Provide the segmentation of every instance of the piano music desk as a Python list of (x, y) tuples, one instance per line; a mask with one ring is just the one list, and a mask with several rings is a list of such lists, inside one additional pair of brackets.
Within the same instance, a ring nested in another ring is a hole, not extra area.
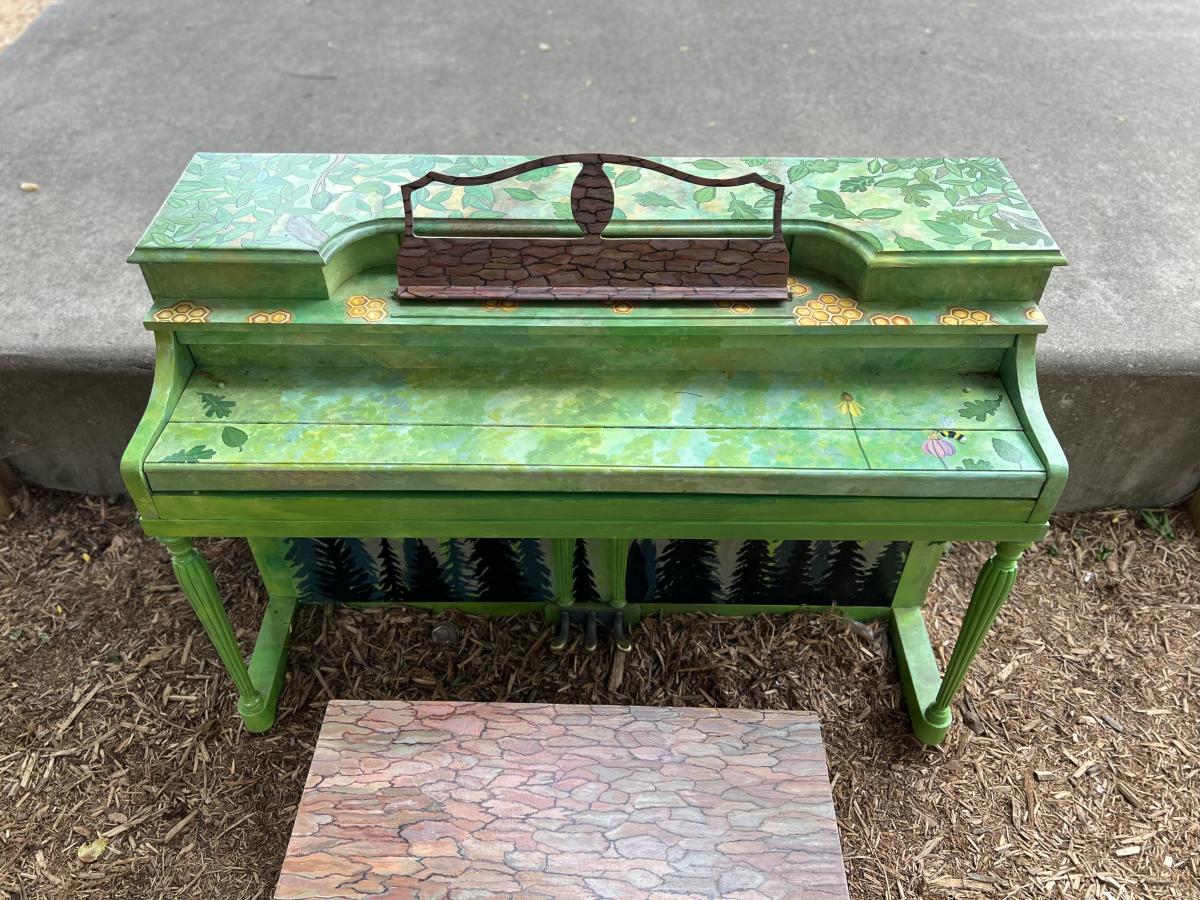
[[(643, 616), (693, 610), (735, 614), (829, 608), (889, 623), (914, 732), (925, 743), (941, 741), (966, 670), (1012, 586), (1022, 551), (1042, 534), (1066, 479), (1066, 462), (1038, 403), (1034, 344), (1047, 325), (1036, 304), (1052, 267), (1065, 261), (997, 159), (639, 159), (612, 156), (506, 157), (197, 154), (134, 252), (155, 300), (146, 322), (158, 346), (152, 396), (121, 465), (146, 531), (166, 543), (179, 579), (239, 692), (239, 710), (252, 732), (270, 728), (285, 668), (287, 639), (298, 600), (401, 602), (424, 608), (544, 615), (561, 646), (580, 625), (591, 647), (606, 628), (619, 643)], [(982, 569), (945, 675), (939, 674), (920, 610), (945, 541), (996, 541), (996, 552)], [(247, 665), (194, 537), (247, 537), (270, 596), (261, 630)], [(519, 564), (547, 578), (513, 577), (509, 593), (489, 577)], [(454, 575), (469, 550), (476, 578), (465, 588)], [(331, 569), (359, 573), (330, 587)], [(385, 538), (377, 552), (360, 541)]]

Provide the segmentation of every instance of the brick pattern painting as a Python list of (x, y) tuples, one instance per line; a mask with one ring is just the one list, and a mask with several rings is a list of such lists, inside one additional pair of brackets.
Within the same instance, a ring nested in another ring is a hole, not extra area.
[(330, 702), (278, 884), (277, 900), (308, 898), (440, 897), (637, 898), (803, 898), (829, 900), (848, 897), (819, 726), (812, 714), (772, 711), (435, 702)]
[[(405, 231), (397, 257), (398, 299), (478, 300), (507, 298), (541, 299), (734, 301), (749, 297), (761, 302), (786, 299), (789, 255), (781, 233), (782, 187), (755, 174), (727, 179), (707, 178), (635, 157), (604, 154), (577, 154), (541, 158), (483, 176), (455, 176), (432, 172), (404, 187)], [(711, 187), (753, 183), (774, 192), (772, 234), (769, 238), (706, 238), (606, 239), (601, 235), (614, 214), (614, 191), (604, 165), (647, 167), (693, 184)], [(421, 236), (415, 230), (410, 194), (430, 183), (469, 186), (497, 182), (526, 172), (569, 163), (582, 164), (570, 194), (570, 212), (580, 231), (579, 237), (522, 239), (510, 237), (453, 238)]]

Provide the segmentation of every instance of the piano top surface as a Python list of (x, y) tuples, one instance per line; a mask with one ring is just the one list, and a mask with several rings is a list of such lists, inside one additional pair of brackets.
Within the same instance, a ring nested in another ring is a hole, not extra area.
[[(534, 157), (504, 156), (199, 153), (194, 157), (139, 242), (132, 259), (142, 263), (184, 252), (201, 259), (208, 251), (239, 251), (265, 259), (332, 254), (343, 234), (365, 225), (402, 219), (400, 187), (434, 169), (447, 174), (478, 176)], [(787, 187), (782, 216), (786, 232), (808, 223), (832, 224), (853, 234), (881, 253), (926, 258), (970, 252), (988, 256), (1016, 253), (1054, 265), (1063, 262), (1054, 241), (1000, 161), (993, 157), (844, 158), (650, 157), (692, 174), (723, 178), (756, 172)], [(670, 234), (711, 225), (726, 234), (747, 233), (770, 223), (770, 194), (754, 184), (731, 188), (697, 187), (652, 171), (612, 166), (616, 213), (605, 236)], [(414, 194), (416, 220), (439, 220), (445, 233), (517, 223), (551, 228), (571, 223), (567, 198), (577, 164), (534, 171), (497, 186), (454, 187), (432, 184)]]

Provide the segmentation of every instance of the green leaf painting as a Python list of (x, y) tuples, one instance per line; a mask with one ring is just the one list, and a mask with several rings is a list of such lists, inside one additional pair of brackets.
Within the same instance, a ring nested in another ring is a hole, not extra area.
[(995, 415), (1003, 402), (1003, 396), (993, 398), (965, 401), (958, 413), (961, 417), (983, 422), (989, 417)]
[(1021, 450), (1012, 444), (999, 437), (994, 437), (991, 441), (996, 454), (1006, 461), (1022, 467), (1024, 458)]
[(494, 191), (492, 185), (470, 185), (464, 188), (462, 203), (464, 209), (469, 208), (481, 210), (492, 210), (495, 200)]
[(541, 199), (534, 192), (523, 188), (505, 188), (505, 192), (514, 199), (520, 201), (527, 201)]
[(679, 207), (678, 203), (670, 197), (660, 193), (654, 192), (643, 192), (635, 195), (636, 202), (642, 206), (650, 208), (673, 207)]
[[(198, 153), (137, 246), (142, 251), (252, 249), (312, 252), (346, 229), (400, 214), (401, 187), (430, 172), (475, 176), (514, 165), (532, 157), (463, 155), (261, 154)], [(872, 245), (891, 251), (984, 253), (1022, 249), (1054, 249), (1054, 243), (1001, 162), (996, 157), (905, 157), (835, 158), (660, 158), (663, 163), (687, 171), (721, 178), (753, 172), (788, 186), (782, 217), (788, 222), (829, 220), (850, 229)], [(414, 195), (416, 213), (449, 218), (564, 219), (559, 204), (569, 204), (576, 164), (541, 167), (496, 184), (453, 188), (434, 184)], [(615, 188), (636, 187), (637, 193), (620, 192), (614, 217), (669, 222), (701, 218), (728, 221), (733, 214), (748, 216), (740, 204), (713, 203), (720, 191), (633, 166), (609, 166)], [(739, 200), (765, 213), (771, 209), (743, 193)]]
[(969, 471), (992, 471), (994, 467), (989, 461), (985, 460), (971, 459), (969, 458), (964, 460), (957, 468), (958, 470)]
[(236, 401), (226, 399), (224, 396), (211, 393), (202, 392), (198, 395), (207, 418), (226, 418), (231, 415), (233, 410), (236, 405)]
[(195, 464), (202, 460), (211, 459), (217, 451), (204, 445), (196, 445), (186, 450), (181, 449), (164, 457), (162, 462)]
[(226, 426), (222, 429), (221, 436), (222, 442), (228, 447), (237, 449), (241, 452), (243, 445), (247, 442), (248, 436), (246, 432), (238, 428), (231, 426)]

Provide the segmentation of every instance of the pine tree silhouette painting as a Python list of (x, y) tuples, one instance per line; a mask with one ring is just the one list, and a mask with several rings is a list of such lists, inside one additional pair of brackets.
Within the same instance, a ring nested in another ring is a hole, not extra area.
[(835, 598), (829, 593), (829, 579), (831, 571), (831, 561), (835, 542), (827, 540), (820, 540), (811, 542), (811, 585), (810, 602), (817, 603), (831, 603)]
[(292, 566), (297, 596), (300, 602), (311, 603), (318, 602), (322, 599), (318, 596), (319, 588), (316, 581), (317, 555), (314, 540), (309, 538), (288, 539), (289, 547), (284, 559)]
[(575, 539), (572, 567), (572, 589), (574, 601), (578, 603), (598, 603), (600, 599), (588, 558), (587, 545), (585, 539)]
[(533, 538), (525, 538), (520, 540), (518, 549), (527, 595), (526, 599), (533, 601), (549, 601), (553, 595), (551, 574), (543, 553), (541, 540)]
[(865, 562), (861, 545), (856, 541), (842, 541), (837, 543), (830, 559), (830, 572), (826, 587), (832, 601), (842, 605), (851, 605), (862, 602), (863, 592)]
[(397, 554), (390, 540), (386, 538), (380, 540), (379, 560), (380, 580), (380, 589), (384, 599), (396, 603), (406, 602), (410, 596), (408, 585), (405, 581), (403, 567)]
[(417, 539), (411, 538), (405, 538), (402, 543), (403, 549), (403, 562), (406, 571), (410, 571), (415, 567), (416, 563), (417, 545), (421, 542)]
[(741, 543), (727, 596), (728, 602), (739, 603), (764, 604), (772, 602), (775, 585), (775, 568), (768, 541), (764, 540), (746, 540)]
[(680, 539), (669, 541), (659, 558), (656, 572), (655, 601), (663, 603), (681, 603), (694, 604), (715, 602), (719, 597), (721, 587), (717, 571), (716, 542), (709, 540)]
[(649, 600), (649, 584), (646, 572), (646, 561), (642, 547), (642, 542), (638, 540), (632, 540), (627, 551), (625, 590), (627, 601), (631, 603), (645, 602)]
[(373, 601), (377, 598), (373, 565), (370, 569), (363, 565), (362, 556), (370, 558), (363, 548), (361, 542), (337, 538), (315, 538), (317, 562), (316, 569), (316, 584), (324, 602), (337, 602), (356, 603)]
[(813, 542), (803, 540), (783, 542), (779, 549), (780, 557), (777, 564), (772, 594), (773, 602), (780, 604), (799, 604), (816, 602), (818, 595), (818, 589), (815, 583), (812, 565)]
[(907, 542), (890, 542), (876, 560), (867, 578), (866, 591), (868, 602), (886, 605), (893, 601), (907, 557), (911, 545)]
[(422, 602), (449, 602), (453, 597), (445, 578), (441, 564), (434, 553), (423, 540), (417, 540), (413, 549), (413, 564), (409, 571), (409, 587), (411, 600)]
[(471, 562), (477, 585), (477, 599), (484, 602), (520, 600), (525, 594), (524, 585), (517, 556), (510, 539), (474, 539), (472, 543)]
[(445, 573), (448, 586), (453, 600), (461, 602), (468, 601), (471, 597), (471, 576), (469, 568), (469, 562), (461, 539), (448, 539), (443, 542), (446, 559)]

